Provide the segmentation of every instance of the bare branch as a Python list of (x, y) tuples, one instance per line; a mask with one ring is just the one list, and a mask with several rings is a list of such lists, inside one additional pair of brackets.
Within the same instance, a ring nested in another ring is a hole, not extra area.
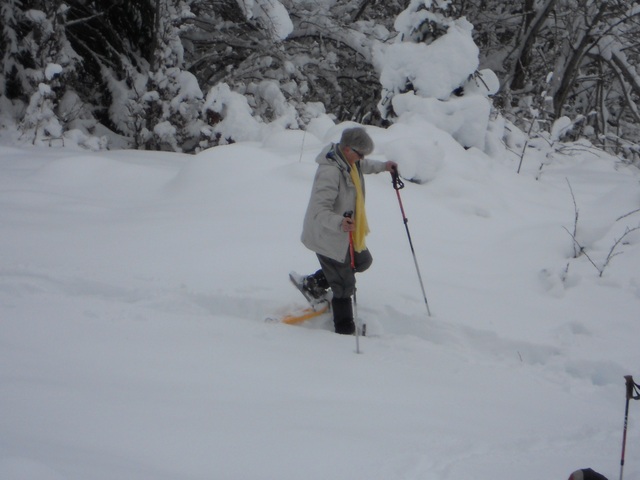
[(108, 11), (104, 11), (91, 16), (66, 22), (64, 25), (64, 29), (78, 24), (85, 23), (97, 18), (104, 16), (107, 12)]
[(640, 212), (640, 208), (629, 212), (628, 213), (617, 218), (616, 221), (618, 221), (624, 218), (632, 215), (633, 214)]
[(573, 190), (568, 178), (565, 178), (567, 183), (570, 191), (573, 202), (574, 208), (574, 220), (573, 233), (570, 233), (574, 241), (574, 258), (577, 258), (583, 250), (580, 246), (580, 251), (576, 250), (576, 246), (580, 245), (575, 241), (577, 233), (577, 227), (579, 216), (579, 211)]
[(623, 253), (624, 252), (618, 252), (614, 253), (615, 249), (620, 245), (625, 237), (629, 234), (635, 231), (640, 230), (640, 226), (632, 228), (627, 227), (623, 235), (618, 239), (614, 243), (610, 249), (608, 254), (602, 267), (600, 271), (600, 277), (602, 277), (605, 269), (609, 264), (614, 257)]

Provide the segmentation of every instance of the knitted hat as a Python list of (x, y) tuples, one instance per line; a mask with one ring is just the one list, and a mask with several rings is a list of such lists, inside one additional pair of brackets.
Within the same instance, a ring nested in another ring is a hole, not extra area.
[(370, 154), (374, 148), (374, 144), (371, 138), (362, 127), (356, 127), (352, 128), (344, 129), (340, 142), (341, 147), (348, 146), (364, 156)]

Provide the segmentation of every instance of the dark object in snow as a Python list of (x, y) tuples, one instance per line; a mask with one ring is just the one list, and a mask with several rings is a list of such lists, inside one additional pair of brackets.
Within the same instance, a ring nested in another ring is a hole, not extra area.
[(607, 478), (601, 474), (595, 471), (590, 468), (582, 469), (575, 471), (570, 475), (569, 480), (607, 480)]

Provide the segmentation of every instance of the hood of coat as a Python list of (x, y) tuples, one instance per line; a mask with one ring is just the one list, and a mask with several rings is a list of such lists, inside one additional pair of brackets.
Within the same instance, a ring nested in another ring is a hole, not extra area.
[(339, 148), (339, 144), (330, 144), (324, 148), (316, 158), (316, 162), (320, 165), (332, 165), (338, 167), (342, 171), (350, 172), (350, 167), (347, 161), (343, 156)]

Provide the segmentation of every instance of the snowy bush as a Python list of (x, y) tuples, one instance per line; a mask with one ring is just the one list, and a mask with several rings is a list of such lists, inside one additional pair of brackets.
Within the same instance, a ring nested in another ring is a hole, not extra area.
[(60, 139), (62, 136), (62, 128), (54, 112), (54, 104), (53, 102), (54, 94), (50, 86), (44, 83), (40, 83), (37, 91), (32, 95), (23, 120), (20, 126), (24, 136), (30, 139), (32, 144), (41, 144), (52, 139)]
[(293, 30), (293, 24), (289, 16), (287, 9), (277, 0), (238, 0), (238, 2), (248, 20), (252, 20), (263, 26), (275, 40), (284, 40)]
[[(4, 121), (27, 129), (23, 138), (33, 142), (37, 125), (41, 126), (50, 109), (63, 132), (78, 130), (87, 135), (111, 130), (110, 139), (139, 148), (193, 151), (202, 143), (212, 145), (246, 136), (253, 138), (252, 132), (217, 131), (220, 120), (203, 115), (204, 94), (222, 83), (246, 98), (253, 118), (271, 129), (306, 128), (317, 116), (308, 115), (307, 105), (322, 104), (328, 117), (337, 121), (387, 127), (404, 115), (421, 115), (450, 134), (464, 146), (498, 151), (498, 133), (505, 121), (528, 134), (571, 142), (586, 136), (591, 143), (637, 163), (640, 156), (640, 84), (637, 73), (640, 51), (637, 43), (639, 8), (632, 2), (529, 2), (524, 10), (521, 2), (432, 0), (408, 0), (403, 2), (246, 0), (168, 0), (101, 2), (78, 0), (0, 1), (0, 99)], [(563, 129), (555, 122), (566, 116), (572, 128)], [(52, 91), (44, 97), (39, 85), (48, 85)], [(494, 102), (504, 120), (492, 109)], [(56, 131), (52, 122), (47, 131)]]
[[(23, 117), (18, 120), (23, 139), (34, 144), (61, 137), (66, 125), (57, 118), (57, 104), (67, 88), (68, 83), (76, 73), (76, 67), (80, 59), (70, 46), (61, 23), (64, 19), (67, 11), (64, 5), (48, 5), (46, 11), (33, 9), (24, 11), (21, 17), (16, 9), (12, 12), (5, 7), (17, 7), (16, 1), (2, 7), (3, 29), (3, 38), (9, 41), (10, 48), (3, 57), (5, 70), (5, 79), (7, 74), (12, 77), (11, 91), (7, 91), (7, 83), (2, 92), (29, 103)], [(16, 29), (19, 24), (23, 29), (18, 36)], [(23, 60), (18, 64), (18, 58)]]
[(295, 107), (288, 102), (285, 96), (280, 89), (277, 82), (267, 80), (257, 83), (253, 83), (248, 86), (247, 92), (252, 94), (255, 100), (256, 108), (254, 108), (255, 114), (269, 122), (282, 126), (284, 128), (298, 128), (298, 116)]
[(261, 121), (252, 115), (252, 111), (245, 96), (232, 91), (228, 85), (223, 83), (211, 88), (203, 105), (203, 113), (207, 120), (208, 126), (203, 127), (203, 133), (206, 138), (200, 145), (204, 148), (210, 146), (227, 144), (239, 141), (257, 141), (261, 139)]
[(497, 93), (497, 77), (490, 70), (474, 75), (479, 65), (479, 50), (472, 37), (473, 26), (463, 18), (453, 19), (446, 16), (449, 6), (448, 2), (425, 0), (412, 0), (409, 6), (396, 20), (395, 27), (400, 34), (396, 43), (381, 48), (376, 57), (381, 69), (380, 80), (383, 90), (383, 97), (378, 106), (383, 116), (392, 120), (407, 115), (417, 114), (450, 134), (464, 147), (476, 147), (483, 150), (492, 106), (486, 96)]
[(150, 74), (147, 86), (149, 90), (145, 97), (145, 113), (148, 124), (147, 128), (153, 132), (146, 141), (146, 147), (152, 149), (180, 151), (185, 150), (192, 151), (200, 140), (201, 123), (199, 117), (203, 96), (196, 79), (191, 73), (176, 68), (172, 68)]

